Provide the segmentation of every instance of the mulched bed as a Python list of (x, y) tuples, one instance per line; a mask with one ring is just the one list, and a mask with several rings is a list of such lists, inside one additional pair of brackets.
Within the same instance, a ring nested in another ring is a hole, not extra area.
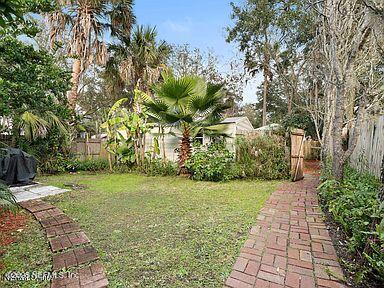
[(378, 288), (383, 287), (383, 283), (381, 283), (371, 275), (367, 276), (363, 283), (356, 283), (354, 279), (356, 275), (347, 269), (345, 265), (353, 265), (357, 263), (363, 263), (362, 256), (351, 253), (348, 249), (347, 243), (348, 239), (347, 235), (343, 231), (339, 224), (335, 222), (331, 213), (326, 208), (322, 207), (322, 209), (325, 215), (325, 221), (330, 233), (331, 238), (333, 243), (338, 257), (341, 261), (339, 261), (343, 269), (347, 282), (348, 286), (355, 288)]
[[(5, 245), (6, 246), (16, 241), (15, 234), (19, 232), (20, 230), (25, 228), (28, 220), (28, 216), (21, 212), (17, 212), (16, 214), (8, 213), (3, 214), (5, 215), (0, 216), (0, 258), (6, 250)], [(0, 263), (0, 270), (4, 267), (0, 261)]]

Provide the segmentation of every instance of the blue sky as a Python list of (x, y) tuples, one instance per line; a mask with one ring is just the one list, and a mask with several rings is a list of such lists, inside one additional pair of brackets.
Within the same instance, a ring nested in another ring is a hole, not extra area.
[[(235, 44), (230, 44), (225, 42), (226, 34), (225, 28), (232, 23), (230, 17), (231, 12), (230, 1), (224, 0), (136, 0), (134, 8), (138, 24), (156, 26), (159, 34), (159, 38), (173, 44), (183, 44), (187, 43), (202, 50), (212, 49), (219, 58), (224, 62), (232, 57), (235, 57), (237, 50)], [(247, 86), (243, 96), (245, 102), (255, 102), (254, 90), (255, 84)]]

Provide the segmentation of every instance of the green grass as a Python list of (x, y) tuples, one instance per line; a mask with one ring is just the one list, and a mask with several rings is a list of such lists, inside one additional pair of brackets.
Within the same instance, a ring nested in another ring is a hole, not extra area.
[(36, 272), (40, 273), (44, 272), (51, 271), (52, 267), (52, 260), (49, 245), (42, 229), (39, 223), (28, 212), (20, 211), (19, 213), (27, 214), (28, 219), (27, 226), (23, 228), (20, 232), (14, 231), (16, 242), (0, 248), (0, 250), (4, 250), (4, 254), (0, 256), (0, 263), (2, 264), (0, 268), (0, 287), (20, 287), (24, 288), (41, 287), (49, 287), (49, 281), (42, 281), (38, 280), (34, 281), (17, 281), (19, 282), (5, 281), (3, 278), (4, 274), (11, 271), (15, 271), (20, 272), (26, 275), (25, 273)]
[(149, 177), (131, 174), (68, 174), (41, 178), (40, 182), (61, 186), (65, 183), (84, 184), (87, 188), (48, 198), (47, 200), (62, 209), (68, 215), (78, 221), (97, 249), (107, 272), (111, 287), (219, 287), (224, 283), (256, 217), (260, 208), (280, 182), (274, 181), (233, 181), (225, 183), (197, 182), (177, 177)]

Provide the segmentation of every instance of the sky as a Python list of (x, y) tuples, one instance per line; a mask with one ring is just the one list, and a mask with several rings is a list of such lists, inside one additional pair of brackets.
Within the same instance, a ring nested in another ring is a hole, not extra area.
[[(192, 47), (200, 48), (202, 50), (212, 49), (219, 58), (223, 64), (238, 54), (235, 43), (226, 43), (226, 27), (232, 24), (230, 17), (231, 11), (230, 1), (224, 0), (136, 0), (134, 7), (137, 23), (141, 25), (149, 25), (157, 27), (158, 35), (160, 39), (172, 44), (188, 44)], [(259, 81), (259, 78), (249, 84), (245, 89), (243, 97), (243, 103), (255, 103), (255, 87)]]

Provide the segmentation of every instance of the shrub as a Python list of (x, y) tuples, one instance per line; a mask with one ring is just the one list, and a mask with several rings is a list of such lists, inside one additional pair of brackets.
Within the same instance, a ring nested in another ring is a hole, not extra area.
[(178, 164), (167, 160), (165, 161), (161, 159), (147, 159), (142, 172), (148, 175), (153, 176), (158, 176), (156, 175), (165, 176), (173, 176), (177, 175), (178, 169)]
[(234, 154), (230, 152), (225, 148), (223, 144), (212, 144), (207, 147), (203, 146), (195, 146), (194, 151), (191, 157), (187, 160), (185, 165), (187, 169), (191, 174), (191, 178), (196, 180), (215, 181), (215, 182), (222, 181), (226, 181), (234, 178), (237, 176), (234, 172)]
[(354, 272), (358, 277), (362, 277), (369, 272), (373, 272), (384, 280), (384, 203), (379, 200), (379, 189), (380, 183), (376, 178), (367, 173), (361, 173), (347, 166), (345, 173), (345, 177), (340, 183), (330, 177), (319, 186), (319, 194), (324, 207), (331, 213), (335, 221), (340, 224), (348, 238), (348, 247), (350, 251), (356, 255), (361, 255), (360, 264), (358, 267), (349, 266), (350, 269), (358, 269)]
[(89, 159), (82, 161), (76, 158), (72, 155), (67, 156), (60, 154), (49, 162), (45, 162), (44, 166), (40, 166), (41, 172), (51, 174), (65, 172), (88, 171), (103, 171), (109, 169), (109, 165), (108, 160), (100, 158), (94, 159)]
[(262, 135), (252, 138), (241, 137), (237, 139), (236, 146), (236, 161), (245, 177), (267, 179), (265, 180), (284, 179), (289, 178), (289, 166), (285, 152), (285, 145), (284, 138), (275, 135), (267, 136)]
[(109, 165), (108, 160), (101, 158), (98, 158), (94, 159), (88, 159), (83, 161), (77, 160), (74, 161), (71, 165), (72, 166), (67, 166), (67, 170), (84, 171), (93, 171), (91, 172), (99, 171), (103, 171), (109, 169)]
[(4, 181), (0, 180), (0, 216), (7, 212), (13, 211), (12, 212), (16, 211), (17, 205), (16, 200), (14, 196), (11, 192), (7, 185)]

